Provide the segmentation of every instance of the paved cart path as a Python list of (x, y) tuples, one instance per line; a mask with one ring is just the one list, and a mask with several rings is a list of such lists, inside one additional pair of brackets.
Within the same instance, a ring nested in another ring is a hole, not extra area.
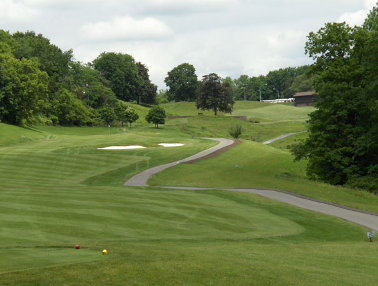
[(262, 143), (266, 145), (274, 142), (288, 137), (294, 135), (298, 133), (287, 133), (289, 134), (282, 135), (273, 139), (272, 139), (264, 142)]
[[(305, 197), (297, 194), (293, 194), (285, 191), (272, 190), (266, 189), (242, 188), (244, 189), (222, 189), (224, 190), (251, 193), (302, 208), (334, 216), (363, 226), (372, 230), (378, 231), (378, 214), (357, 210), (323, 201), (318, 200)], [(234, 141), (229, 139), (215, 138), (207, 138), (221, 142), (218, 145), (182, 160), (166, 164), (149, 169), (129, 179), (124, 185), (127, 186), (148, 186), (147, 182), (150, 177), (155, 174), (180, 163), (184, 163), (206, 157), (213, 153), (232, 145)], [(163, 188), (190, 190), (215, 190), (215, 188), (176, 187), (163, 186)]]

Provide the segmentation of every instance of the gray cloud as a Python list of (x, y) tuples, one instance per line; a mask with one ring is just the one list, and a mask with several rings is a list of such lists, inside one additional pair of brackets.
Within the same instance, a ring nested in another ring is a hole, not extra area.
[(199, 77), (214, 71), (222, 76), (238, 77), (243, 74), (254, 76), (265, 74), (271, 70), (291, 66), (298, 66), (311, 63), (311, 59), (304, 55), (304, 46), (309, 32), (319, 30), (327, 22), (344, 21), (361, 25), (369, 10), (375, 5), (375, 0), (269, 0), (265, 1), (241, 0), (82, 0), (0, 0), (0, 27), (11, 32), (33, 30), (37, 33), (41, 33), (64, 50), (73, 49), (76, 59), (85, 62), (91, 61), (102, 52), (120, 52), (129, 54), (149, 67), (151, 78), (160, 88), (164, 87), (164, 80), (169, 70), (182, 63), (187, 62), (195, 66)]

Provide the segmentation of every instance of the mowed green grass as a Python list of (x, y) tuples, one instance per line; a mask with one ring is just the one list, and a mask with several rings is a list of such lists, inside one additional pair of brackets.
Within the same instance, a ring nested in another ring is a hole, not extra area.
[[(262, 102), (250, 101), (236, 101), (234, 105), (232, 114), (225, 114), (221, 111), (218, 116), (247, 116), (248, 119), (256, 119), (263, 123), (271, 122), (290, 121), (298, 121), (305, 122), (308, 118), (308, 114), (315, 110), (315, 107), (310, 106), (298, 108), (291, 104), (274, 104)], [(205, 111), (196, 108), (194, 102), (176, 102), (174, 103), (163, 104), (162, 106), (169, 115), (186, 116), (198, 116), (198, 113), (201, 113), (205, 116), (214, 116), (213, 110)]]
[[(184, 116), (192, 116), (189, 118), (183, 118), (168, 120), (166, 124), (178, 126), (182, 132), (199, 137), (221, 137), (230, 138), (229, 129), (234, 125), (241, 125), (243, 129), (240, 138), (259, 142), (263, 142), (287, 133), (298, 133), (305, 132), (307, 127), (308, 114), (316, 109), (312, 107), (297, 108), (290, 104), (273, 104), (260, 102), (242, 101), (237, 101), (234, 106), (234, 110), (231, 116), (220, 113), (218, 116), (214, 116), (213, 112), (209, 111), (203, 112), (203, 116), (198, 116), (198, 112), (202, 112), (197, 110), (194, 103), (187, 102), (171, 103), (163, 105), (168, 114)], [(247, 116), (248, 121), (243, 121), (232, 116)], [(257, 120), (260, 123), (253, 123)]]
[[(366, 243), (366, 229), (335, 218), (293, 207), (249, 194), (223, 191), (192, 191), (123, 187), (123, 182), (136, 173), (158, 164), (177, 160), (215, 145), (212, 141), (193, 138), (180, 132), (174, 125), (157, 129), (146, 125), (124, 130), (120, 128), (84, 128), (38, 127), (17, 144), (1, 136), (0, 161), (0, 285), (320, 285), (373, 285), (377, 276), (376, 244)], [(109, 151), (95, 149), (112, 145), (143, 145), (150, 148), (139, 150)], [(157, 143), (185, 143), (184, 147), (170, 148), (157, 147)], [(23, 136), (24, 129), (12, 129), (15, 136)], [(8, 125), (0, 124), (0, 134), (9, 129)], [(108, 249), (108, 256), (100, 254), (103, 249)], [(74, 248), (77, 243), (82, 247), (79, 251)], [(301, 173), (300, 167), (292, 172)]]
[(308, 114), (314, 111), (316, 109), (312, 106), (304, 107), (296, 107), (292, 104), (275, 104), (269, 103), (251, 102), (247, 102), (239, 101), (235, 103), (234, 108), (232, 115), (239, 116), (246, 116), (252, 119), (258, 120), (261, 122), (271, 122), (294, 121), (298, 121), (305, 122), (308, 118)]
[[(271, 146), (249, 141), (242, 141), (244, 143), (232, 149), (213, 158), (191, 164), (182, 164), (168, 169), (155, 175), (149, 180), (149, 184), (157, 186), (185, 186), (204, 187), (227, 188), (265, 188), (285, 190), (318, 199), (373, 212), (378, 213), (378, 197), (368, 192), (362, 191), (358, 192), (355, 190), (323, 184), (312, 181), (306, 179), (305, 174), (306, 161), (296, 162), (293, 161), (293, 157), (287, 150), (283, 150), (271, 147)], [(235, 168), (236, 164), (240, 167)]]

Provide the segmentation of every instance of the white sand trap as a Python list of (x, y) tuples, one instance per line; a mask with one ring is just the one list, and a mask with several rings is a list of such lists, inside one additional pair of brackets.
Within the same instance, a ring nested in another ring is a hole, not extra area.
[(118, 150), (135, 149), (140, 149), (145, 148), (147, 147), (136, 145), (134, 146), (111, 146), (102, 148), (98, 148), (96, 149), (109, 150)]
[(182, 146), (185, 144), (177, 143), (161, 143), (157, 145), (159, 145), (165, 147), (177, 147)]

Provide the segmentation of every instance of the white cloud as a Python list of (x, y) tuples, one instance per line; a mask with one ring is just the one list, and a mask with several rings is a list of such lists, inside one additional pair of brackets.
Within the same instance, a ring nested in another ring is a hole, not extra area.
[(3, 0), (1, 1), (0, 2), (0, 23), (10, 23), (8, 22), (23, 23), (30, 22), (40, 16), (40, 11), (36, 9), (28, 7), (28, 6), (22, 3), (18, 3), (11, 0)]
[(180, 64), (186, 62), (193, 64), (199, 77), (212, 72), (236, 78), (243, 74), (254, 76), (267, 73), (272, 70), (292, 66), (298, 66), (311, 63), (312, 59), (303, 53), (308, 32), (319, 30), (326, 22), (343, 21), (361, 25), (366, 16), (377, 0), (271, 0), (267, 1), (255, 0), (87, 0), (0, 0), (0, 28), (11, 32), (33, 30), (44, 35), (63, 50), (73, 49), (75, 58), (84, 62), (92, 61), (102, 52), (119, 52), (132, 55), (136, 61), (141, 61), (149, 67), (151, 80), (162, 88), (168, 71)]
[(137, 20), (131, 17), (124, 17), (122, 18), (116, 18), (113, 20), (106, 22), (103, 21), (95, 23), (90, 23), (84, 26), (83, 30), (86, 37), (91, 40), (97, 41), (114, 40), (118, 41), (127, 40), (156, 40), (168, 38), (172, 33), (171, 29), (164, 23), (154, 18), (149, 17), (141, 20)]
[(364, 9), (354, 12), (347, 12), (343, 14), (339, 17), (338, 22), (345, 22), (352, 26), (357, 25), (357, 26), (361, 26), (369, 13), (370, 10), (375, 6), (376, 2), (376, 0), (365, 0), (365, 5), (366, 9)]

